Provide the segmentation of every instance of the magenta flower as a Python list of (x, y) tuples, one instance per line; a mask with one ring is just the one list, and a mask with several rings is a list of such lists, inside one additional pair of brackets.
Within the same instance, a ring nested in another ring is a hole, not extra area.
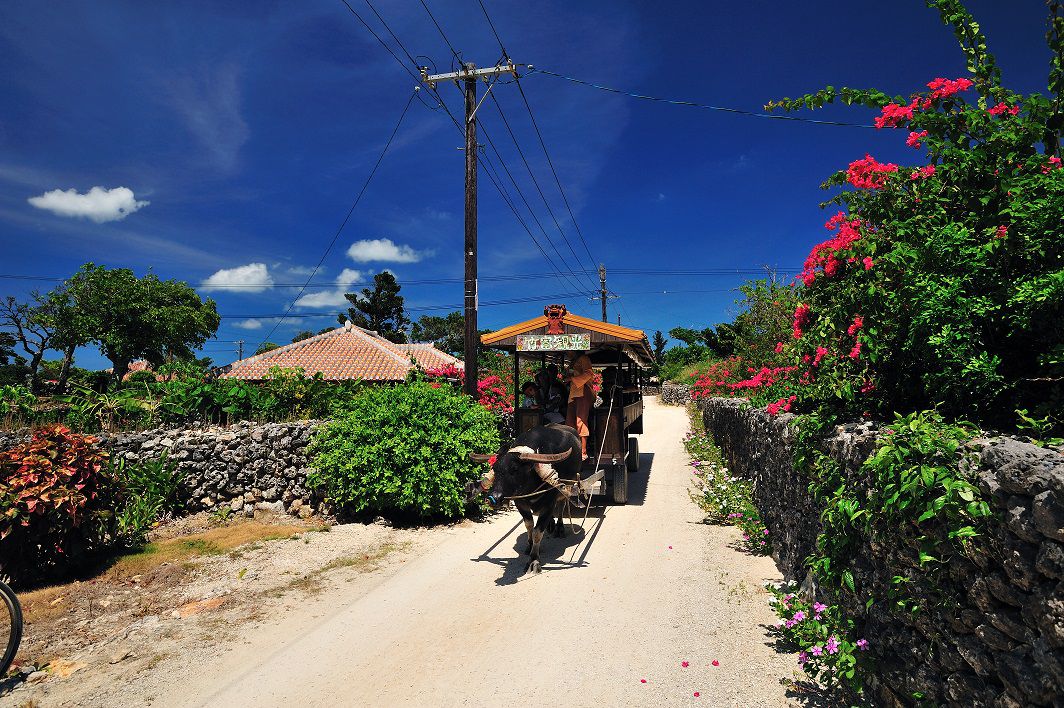
[(798, 663), (804, 666), (809, 660), (809, 656), (807, 652), (801, 651), (798, 657)]
[(826, 643), (826, 647), (829, 654), (834, 654), (838, 652), (839, 643), (835, 636), (830, 636)]
[(861, 651), (866, 651), (869, 645), (868, 641), (864, 638), (857, 640), (856, 645)]
[(812, 655), (820, 657), (824, 651), (820, 645), (815, 645), (817, 646), (812, 647), (811, 651)]
[(818, 615), (827, 609), (827, 606), (819, 602), (815, 602), (813, 608), (814, 612)]
[(806, 616), (804, 611), (797, 611), (793, 616), (794, 622), (800, 622), (804, 620)]

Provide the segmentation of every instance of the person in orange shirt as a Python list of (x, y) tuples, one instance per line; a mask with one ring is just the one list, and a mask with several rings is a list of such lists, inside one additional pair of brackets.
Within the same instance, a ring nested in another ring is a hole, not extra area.
[(588, 355), (582, 354), (574, 362), (567, 378), (570, 387), (568, 401), (569, 401), (566, 424), (576, 429), (581, 441), (582, 459), (587, 459), (587, 440), (590, 433), (588, 422), (590, 412), (596, 395), (592, 387), (594, 372), (591, 361)]

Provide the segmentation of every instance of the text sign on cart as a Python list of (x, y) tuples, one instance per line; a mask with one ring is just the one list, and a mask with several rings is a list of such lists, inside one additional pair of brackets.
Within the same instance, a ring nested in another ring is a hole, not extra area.
[(570, 351), (582, 351), (591, 349), (591, 335), (588, 333), (578, 334), (534, 335), (517, 336), (517, 351), (522, 352)]

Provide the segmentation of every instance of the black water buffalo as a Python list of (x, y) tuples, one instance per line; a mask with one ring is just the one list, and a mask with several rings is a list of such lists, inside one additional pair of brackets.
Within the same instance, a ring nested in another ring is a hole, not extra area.
[(539, 573), (541, 569), (539, 558), (540, 542), (547, 531), (553, 530), (555, 537), (563, 537), (567, 534), (561, 517), (566, 500), (583, 507), (576, 493), (566, 494), (572, 481), (580, 479), (581, 457), (581, 445), (575, 429), (565, 426), (555, 425), (535, 427), (520, 435), (512, 447), (500, 449), (496, 455), (473, 455), (473, 460), (490, 463), (490, 469), (482, 476), (479, 485), (471, 489), (472, 494), (481, 492), (495, 508), (511, 498), (523, 519), (529, 538), (527, 553), (530, 557), (525, 573)]

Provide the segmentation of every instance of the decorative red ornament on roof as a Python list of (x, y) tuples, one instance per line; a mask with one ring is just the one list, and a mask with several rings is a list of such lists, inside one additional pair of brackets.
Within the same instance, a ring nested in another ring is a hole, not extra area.
[(563, 304), (553, 304), (545, 307), (544, 314), (548, 320), (548, 334), (565, 334), (563, 317), (567, 314), (567, 307)]

